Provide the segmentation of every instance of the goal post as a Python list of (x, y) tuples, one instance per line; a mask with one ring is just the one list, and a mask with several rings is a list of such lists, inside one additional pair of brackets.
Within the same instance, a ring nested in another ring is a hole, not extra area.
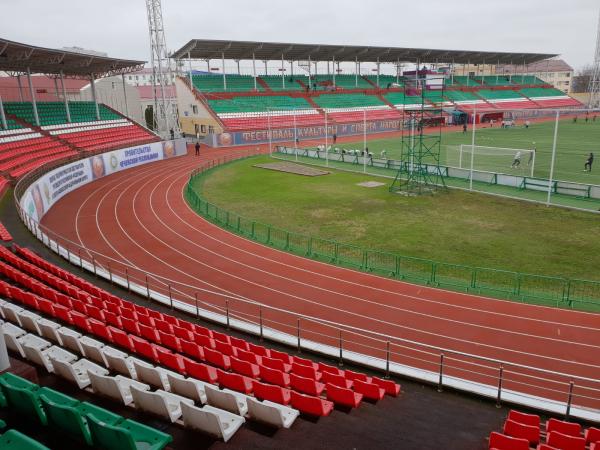
[(473, 161), (473, 170), (501, 173), (509, 173), (527, 174), (527, 176), (533, 177), (535, 172), (536, 155), (536, 151), (532, 149), (507, 148), (475, 145), (474, 147), (469, 144), (462, 144), (457, 146), (447, 146), (446, 150), (447, 160), (447, 164), (450, 166), (454, 165), (459, 168), (464, 169), (471, 169), (471, 161)]

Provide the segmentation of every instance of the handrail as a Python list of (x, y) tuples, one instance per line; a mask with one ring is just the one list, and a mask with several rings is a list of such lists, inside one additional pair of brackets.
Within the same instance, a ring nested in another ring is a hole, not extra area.
[[(282, 342), (290, 344), (290, 336), (296, 336), (298, 350), (305, 347), (317, 352), (327, 348), (339, 355), (339, 361), (350, 359), (385, 371), (386, 375), (393, 372), (421, 378), (438, 384), (439, 388), (449, 385), (481, 393), (485, 391), (481, 386), (487, 386), (487, 395), (497, 383), (498, 402), (503, 394), (509, 399), (518, 398), (527, 403), (528, 391), (545, 392), (550, 402), (548, 408), (558, 411), (565, 407), (565, 387), (571, 391), (566, 407), (571, 413), (586, 416), (589, 406), (600, 404), (600, 396), (588, 392), (600, 392), (600, 380), (458, 351), (314, 317), (267, 305), (257, 300), (225, 292), (218, 287), (207, 287), (173, 281), (162, 275), (146, 271), (80, 245), (36, 222), (23, 211), (15, 195), (15, 204), (20, 217), (35, 236), (57, 253), (71, 262), (97, 275), (154, 300), (191, 313), (232, 326), (249, 331), (261, 337), (287, 336)], [(218, 166), (256, 153), (248, 151), (205, 162), (192, 172), (191, 178)], [(32, 175), (22, 183), (32, 183), (36, 177)], [(519, 381), (523, 378), (537, 380), (538, 383)], [(572, 392), (575, 381), (578, 392)], [(444, 363), (444, 358), (454, 364)], [(579, 409), (572, 409), (574, 405), (579, 405)], [(508, 384), (512, 388), (501, 387)]]

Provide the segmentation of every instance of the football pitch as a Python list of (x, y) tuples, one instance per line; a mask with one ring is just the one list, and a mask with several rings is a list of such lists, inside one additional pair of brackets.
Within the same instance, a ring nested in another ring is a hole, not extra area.
[[(590, 152), (594, 153), (595, 157), (600, 157), (600, 117), (595, 121), (590, 120), (586, 123), (581, 117), (575, 124), (571, 118), (559, 122), (554, 178), (558, 180), (600, 185), (600, 163), (590, 172), (584, 172), (584, 164)], [(489, 123), (475, 129), (475, 146), (528, 150), (536, 149), (536, 154), (533, 176), (541, 178), (549, 178), (554, 134), (554, 121), (533, 123), (527, 128), (520, 124), (512, 128), (489, 127)], [(471, 145), (472, 133), (470, 127), (467, 133), (462, 133), (462, 128), (456, 127), (449, 131), (445, 130), (441, 135), (440, 164), (455, 167), (470, 168), (470, 152), (463, 153), (462, 164), (459, 164), (460, 154), (458, 148), (462, 145)], [(531, 169), (528, 165), (528, 153), (524, 152), (520, 168), (512, 168), (513, 156), (504, 152), (500, 155), (482, 155), (475, 153), (473, 166), (475, 170), (482, 170), (529, 177)], [(401, 159), (402, 141), (400, 137), (377, 139), (367, 138), (367, 147), (375, 158), (379, 158), (384, 149), (388, 159)], [(359, 136), (354, 142), (337, 143), (334, 147), (341, 149), (363, 149), (363, 140)]]

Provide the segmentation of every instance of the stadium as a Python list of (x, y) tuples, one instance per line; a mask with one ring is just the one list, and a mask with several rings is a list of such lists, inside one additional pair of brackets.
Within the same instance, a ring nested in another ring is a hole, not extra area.
[(162, 12), (178, 2), (146, 1), (151, 58), (124, 59), (76, 47), (62, 48), (0, 37), (0, 449), (27, 449), (370, 448), (489, 450), (600, 450), (600, 241), (596, 238), (600, 208), (600, 175), (593, 163), (600, 132), (600, 33), (586, 97), (572, 90), (573, 71), (556, 52), (493, 51), (480, 42), (472, 50), (355, 44), (197, 38), (195, 29), (185, 31), (177, 49), (167, 49)]

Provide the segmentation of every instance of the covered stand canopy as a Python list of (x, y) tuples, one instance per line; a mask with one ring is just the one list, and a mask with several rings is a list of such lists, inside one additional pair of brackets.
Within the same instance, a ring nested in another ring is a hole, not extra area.
[[(96, 105), (96, 117), (99, 118), (99, 112), (97, 102), (94, 82), (97, 77), (120, 75), (141, 70), (146, 62), (142, 61), (119, 59), (105, 56), (57, 49), (50, 49), (12, 41), (0, 37), (0, 71), (16, 76), (27, 75), (36, 123), (39, 126), (39, 121), (35, 96), (35, 90), (32, 85), (31, 74), (35, 73), (53, 76), (62, 79), (64, 77), (85, 78), (90, 80), (93, 98)], [(0, 99), (0, 118), (2, 127), (6, 127), (1, 98)], [(67, 99), (63, 92), (68, 121), (70, 116)]]

